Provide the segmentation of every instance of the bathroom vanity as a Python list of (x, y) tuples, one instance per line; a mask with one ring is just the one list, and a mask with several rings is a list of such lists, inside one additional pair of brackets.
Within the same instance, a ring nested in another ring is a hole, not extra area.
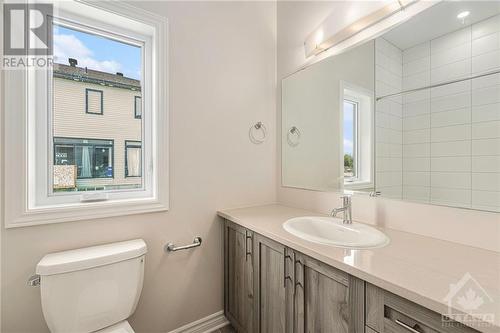
[[(294, 217), (315, 214), (307, 211), (278, 205), (255, 207), (222, 211), (218, 213), (224, 220), (224, 261), (225, 315), (238, 332), (364, 332), (369, 333), (500, 332), (499, 317), (494, 323), (474, 322), (475, 329), (445, 317), (444, 323), (441, 314), (458, 313), (456, 308), (448, 309), (446, 299), (450, 284), (459, 283), (461, 269), (454, 267), (453, 253), (466, 261), (489, 260), (498, 261), (498, 257), (491, 252), (420, 236), (392, 230), (384, 230), (391, 240), (388, 246), (375, 249), (358, 250), (341, 248), (309, 242), (287, 233), (282, 226), (283, 222)], [(499, 274), (494, 267), (481, 267), (467, 264), (469, 273), (477, 278), (490, 297), (496, 300), (500, 298), (500, 287), (494, 283)], [(459, 313), (466, 322), (477, 320), (472, 313)], [(439, 258), (426, 255), (434, 251), (440, 253)], [(498, 316), (498, 305), (490, 310)]]

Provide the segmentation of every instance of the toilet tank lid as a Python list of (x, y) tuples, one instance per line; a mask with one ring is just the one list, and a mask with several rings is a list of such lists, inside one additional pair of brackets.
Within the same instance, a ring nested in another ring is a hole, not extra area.
[(110, 264), (129, 259), (135, 258), (144, 255), (147, 251), (146, 243), (140, 239), (126, 241), (83, 248), (53, 253), (45, 255), (36, 266), (36, 273), (42, 276), (58, 274), (87, 269)]

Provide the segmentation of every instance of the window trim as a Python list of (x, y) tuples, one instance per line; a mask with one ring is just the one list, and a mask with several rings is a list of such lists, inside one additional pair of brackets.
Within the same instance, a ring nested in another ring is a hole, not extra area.
[[(142, 96), (134, 96), (134, 118), (137, 119), (142, 119)], [(137, 113), (137, 99), (140, 99), (141, 101), (141, 113), (139, 116)]]
[[(104, 110), (103, 105), (103, 91), (101, 90), (90, 88), (85, 88), (85, 110), (86, 114), (101, 115), (103, 115)], [(93, 92), (97, 92), (100, 93), (100, 113), (96, 112), (90, 112), (88, 108), (89, 104), (88, 95), (89, 91)]]
[[(135, 178), (142, 177), (142, 168), (141, 166), (140, 173), (138, 176), (129, 176), (128, 173), (128, 161), (127, 148), (140, 148), (141, 150), (141, 162), (142, 160), (142, 143), (141, 141), (133, 140), (125, 140), (124, 147), (124, 177), (127, 178)], [(138, 143), (138, 145), (131, 145), (131, 143)]]
[[(77, 174), (77, 180), (100, 179), (115, 179), (115, 160), (114, 156), (115, 154), (114, 139), (79, 138), (73, 137), (54, 137), (54, 139), (62, 139), (85, 140), (106, 141), (110, 141), (111, 143), (110, 145), (86, 144), (84, 143), (80, 146), (90, 146), (94, 148), (93, 155), (93, 163), (95, 163), (95, 147), (107, 148), (111, 148), (111, 153), (112, 177), (80, 177), (79, 178)], [(55, 160), (56, 152), (56, 147), (57, 143), (53, 142), (53, 160)], [(73, 143), (65, 143), (60, 145), (72, 146), (74, 150), (77, 145), (76, 143), (72, 144)], [(93, 169), (96, 165), (92, 165)], [(76, 155), (74, 153), (75, 157), (76, 159)], [(93, 172), (95, 170), (92, 170), (92, 174)]]
[[(357, 148), (357, 161), (358, 165), (357, 172), (357, 178), (350, 181), (345, 181), (343, 176), (344, 164), (343, 160), (344, 150), (341, 148), (342, 176), (342, 185), (344, 189), (349, 191), (362, 190), (369, 188), (373, 188), (374, 184), (375, 165), (374, 156), (375, 149), (374, 134), (374, 92), (346, 81), (341, 81), (340, 85), (339, 104), (342, 111), (344, 100), (350, 100), (358, 103), (358, 111), (357, 116), (358, 128), (356, 135), (358, 143)], [(339, 112), (340, 116), (340, 124), (342, 124), (340, 132), (340, 142), (343, 142), (343, 118), (344, 112)], [(363, 112), (364, 108), (368, 111)], [(363, 126), (361, 130), (358, 129)]]
[(349, 178), (344, 178), (344, 184), (349, 183), (353, 183), (359, 180), (359, 172), (358, 168), (360, 163), (359, 158), (359, 128), (359, 111), (360, 101), (349, 96), (348, 97), (344, 96), (343, 103), (347, 102), (353, 105), (353, 154), (352, 159), (353, 157), (353, 165), (354, 175)]
[[(5, 204), (3, 213), (5, 227), (9, 228), (84, 220), (169, 210), (169, 132), (164, 130), (169, 128), (168, 49), (167, 19), (162, 16), (140, 9), (129, 3), (117, 2), (94, 2), (83, 0), (81, 1), (64, 1), (54, 3), (54, 12), (63, 14), (67, 22), (79, 22), (83, 15), (88, 27), (100, 27), (106, 31), (121, 30), (117, 36), (146, 36), (147, 42), (148, 61), (143, 62), (143, 81), (146, 89), (143, 93), (144, 115), (143, 128), (151, 128), (150, 133), (143, 134), (143, 150), (150, 149), (150, 157), (143, 162), (143, 173), (149, 173), (149, 194), (145, 198), (140, 191), (127, 191), (128, 197), (119, 197), (120, 191), (109, 191), (102, 198), (106, 200), (82, 201), (57, 205), (49, 205), (39, 200), (48, 196), (48, 185), (52, 179), (48, 162), (52, 157), (52, 143), (48, 135), (39, 135), (49, 130), (50, 125), (47, 121), (48, 114), (44, 108), (49, 107), (50, 102), (47, 95), (41, 92), (50, 80), (52, 72), (35, 74), (48, 71), (20, 70), (4, 72), (5, 83), (3, 87), (5, 119), (5, 131), (2, 158), (4, 165), (5, 186), (1, 189)], [(40, 173), (45, 176), (41, 179), (35, 176)], [(48, 124), (43, 126), (36, 124)]]

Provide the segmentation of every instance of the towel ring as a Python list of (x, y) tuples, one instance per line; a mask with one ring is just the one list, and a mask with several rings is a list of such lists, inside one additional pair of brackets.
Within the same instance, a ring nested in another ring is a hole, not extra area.
[[(255, 144), (260, 144), (264, 142), (266, 138), (267, 134), (267, 130), (265, 126), (262, 122), (259, 121), (254, 125), (250, 127), (249, 132), (249, 137), (251, 142)], [(256, 131), (260, 131), (261, 133), (260, 137), (255, 135)]]
[(287, 141), (290, 146), (294, 147), (298, 146), (300, 142), (301, 134), (300, 130), (295, 126), (293, 126), (288, 130), (287, 135)]

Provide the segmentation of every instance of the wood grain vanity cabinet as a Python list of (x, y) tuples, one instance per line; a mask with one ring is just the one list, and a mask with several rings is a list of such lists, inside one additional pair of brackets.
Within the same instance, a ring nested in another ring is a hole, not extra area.
[(286, 247), (278, 243), (260, 235), (256, 235), (254, 239), (254, 262), (255, 308), (254, 312), (255, 316), (255, 332), (273, 332), (278, 333), (291, 331), (289, 329), (290, 314), (286, 312), (286, 305), (290, 299), (287, 295), (287, 290), (292, 288), (289, 279), (287, 279), (288, 269), (285, 268), (291, 264), (287, 264), (288, 258)]
[(225, 232), (225, 312), (228, 319), (239, 332), (283, 333), (288, 332), (324, 332), (347, 333), (364, 332), (364, 282), (336, 269), (286, 247), (281, 244), (227, 221), (224, 226)]
[(224, 262), (225, 270), (224, 284), (225, 290), (225, 315), (235, 328), (240, 332), (253, 332), (254, 315), (253, 312), (254, 306), (253, 267), (253, 233), (235, 224), (230, 223), (226, 223), (224, 229), (224, 246), (225, 258)]
[(259, 333), (456, 333), (477, 333), (478, 331), (457, 323), (447, 326), (442, 326), (441, 315), (377, 287), (265, 237), (226, 220), (224, 224), (224, 241), (225, 315), (238, 332)]
[(302, 254), (295, 254), (295, 261), (296, 274), (295, 312), (294, 319), (296, 323), (294, 332), (300, 333), (307, 332), (330, 332), (347, 333), (364, 332), (364, 282), (344, 272)]

